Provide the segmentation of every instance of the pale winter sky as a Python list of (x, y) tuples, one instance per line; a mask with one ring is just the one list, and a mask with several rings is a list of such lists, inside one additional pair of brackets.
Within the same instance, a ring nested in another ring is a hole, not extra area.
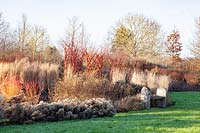
[(63, 38), (66, 31), (68, 19), (73, 16), (77, 16), (86, 26), (86, 28), (90, 35), (94, 44), (98, 46), (102, 45), (106, 37), (107, 32), (115, 25), (118, 20), (123, 17), (129, 13), (137, 14), (138, 13), (154, 19), (161, 24), (164, 31), (168, 34), (175, 27), (179, 29), (181, 34), (182, 39), (181, 40), (183, 44), (184, 48), (182, 55), (183, 57), (190, 56), (189, 50), (188, 50), (193, 38), (195, 30), (194, 23), (194, 19), (200, 15), (200, 0), (0, 0), (0, 10), (3, 14), (4, 18), (10, 23), (12, 27), (16, 27), (20, 23), (23, 12), (27, 16), (30, 24), (35, 24), (40, 25), (46, 28), (51, 38), (51, 40), (54, 44), (58, 44), (59, 40)]

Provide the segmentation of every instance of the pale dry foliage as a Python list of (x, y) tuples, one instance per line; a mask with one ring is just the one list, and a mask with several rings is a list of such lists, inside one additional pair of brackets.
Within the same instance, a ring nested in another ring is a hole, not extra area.
[(70, 79), (74, 76), (73, 75), (72, 65), (68, 64), (66, 69), (64, 73), (65, 73), (64, 76), (64, 78), (65, 80)]
[(49, 89), (55, 87), (56, 82), (58, 78), (58, 66), (59, 65), (46, 63), (32, 62), (29, 61), (28, 58), (25, 58), (21, 60), (16, 60), (15, 62), (9, 63), (0, 63), (0, 89), (0, 93), (4, 93), (4, 95), (8, 95), (13, 96), (17, 95), (19, 91), (18, 92), (19, 88), (22, 89), (22, 86), (19, 87), (15, 82), (22, 84), (28, 96), (32, 97), (34, 95), (39, 94), (41, 90), (45, 88)]
[(147, 84), (147, 75), (142, 72), (134, 72), (132, 75), (131, 79), (131, 83), (133, 83), (139, 85), (146, 86)]
[(170, 76), (162, 75), (156, 75), (155, 73), (149, 72), (133, 72), (131, 79), (131, 83), (135, 84), (149, 87), (151, 89), (163, 88), (168, 89), (168, 87), (171, 81), (169, 77)]
[(118, 81), (125, 81), (126, 73), (125, 71), (121, 71), (120, 69), (116, 68), (115, 67), (112, 71), (112, 83), (116, 83)]

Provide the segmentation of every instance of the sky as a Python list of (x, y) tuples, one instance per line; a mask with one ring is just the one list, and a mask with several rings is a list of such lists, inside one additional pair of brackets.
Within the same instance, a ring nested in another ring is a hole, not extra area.
[(22, 17), (22, 13), (26, 15), (30, 24), (43, 26), (47, 31), (50, 36), (52, 44), (59, 44), (61, 39), (65, 37), (67, 26), (68, 19), (74, 16), (78, 17), (81, 22), (83, 22), (90, 37), (93, 43), (98, 47), (103, 45), (107, 34), (109, 32), (119, 19), (125, 17), (128, 13), (137, 14), (142, 14), (147, 17), (155, 20), (162, 26), (162, 30), (168, 35), (175, 27), (180, 31), (181, 37), (181, 41), (183, 44), (183, 48), (182, 57), (186, 57), (191, 56), (189, 49), (194, 37), (195, 29), (195, 25), (194, 21), (200, 14), (200, 0), (0, 0), (0, 10), (3, 14), (3, 17), (10, 23), (11, 27), (17, 27), (21, 21)]

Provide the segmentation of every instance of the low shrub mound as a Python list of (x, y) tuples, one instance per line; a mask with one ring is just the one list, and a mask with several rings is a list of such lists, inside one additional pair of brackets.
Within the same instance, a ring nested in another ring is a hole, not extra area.
[(96, 117), (113, 116), (116, 112), (113, 105), (112, 106), (111, 101), (109, 101), (103, 98), (92, 98), (94, 99), (84, 100), (86, 101), (81, 101), (77, 99), (65, 99), (61, 101), (56, 102), (48, 103), (42, 101), (38, 104), (34, 105), (31, 105), (27, 102), (14, 105), (6, 107), (4, 107), (5, 115), (5, 117), (9, 119), (11, 123), (19, 124), (26, 123), (30, 123), (38, 121), (53, 121), (66, 120), (85, 119), (94, 118)]
[(128, 96), (133, 96), (139, 93), (140, 93), (142, 86), (133, 84), (127, 83), (123, 81), (117, 81), (110, 89), (110, 91), (108, 93), (108, 97), (114, 101), (117, 100), (121, 99)]
[(117, 112), (126, 112), (134, 110), (136, 111), (137, 110), (143, 110), (144, 108), (144, 106), (140, 99), (140, 95), (139, 94), (137, 95), (131, 96), (127, 96), (122, 98), (119, 100), (114, 101), (114, 106)]

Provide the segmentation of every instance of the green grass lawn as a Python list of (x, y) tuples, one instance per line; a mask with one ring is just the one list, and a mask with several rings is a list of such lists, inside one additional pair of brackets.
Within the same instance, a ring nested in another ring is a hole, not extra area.
[(0, 127), (0, 133), (12, 132), (17, 133), (28, 132), (26, 133), (48, 132), (46, 133), (65, 132), (69, 133), (72, 132), (78, 133), (93, 132), (123, 132), (127, 133), (128, 132), (169, 132), (189, 132), (191, 133), (196, 132), (200, 133), (200, 92), (177, 92), (172, 94), (173, 101), (176, 101), (176, 105), (172, 107), (161, 109), (153, 108), (149, 110), (138, 111), (134, 111), (126, 113), (119, 113), (112, 117), (97, 118), (93, 119), (86, 120), (64, 121), (57, 122), (39, 123), (27, 125), (15, 125)]

